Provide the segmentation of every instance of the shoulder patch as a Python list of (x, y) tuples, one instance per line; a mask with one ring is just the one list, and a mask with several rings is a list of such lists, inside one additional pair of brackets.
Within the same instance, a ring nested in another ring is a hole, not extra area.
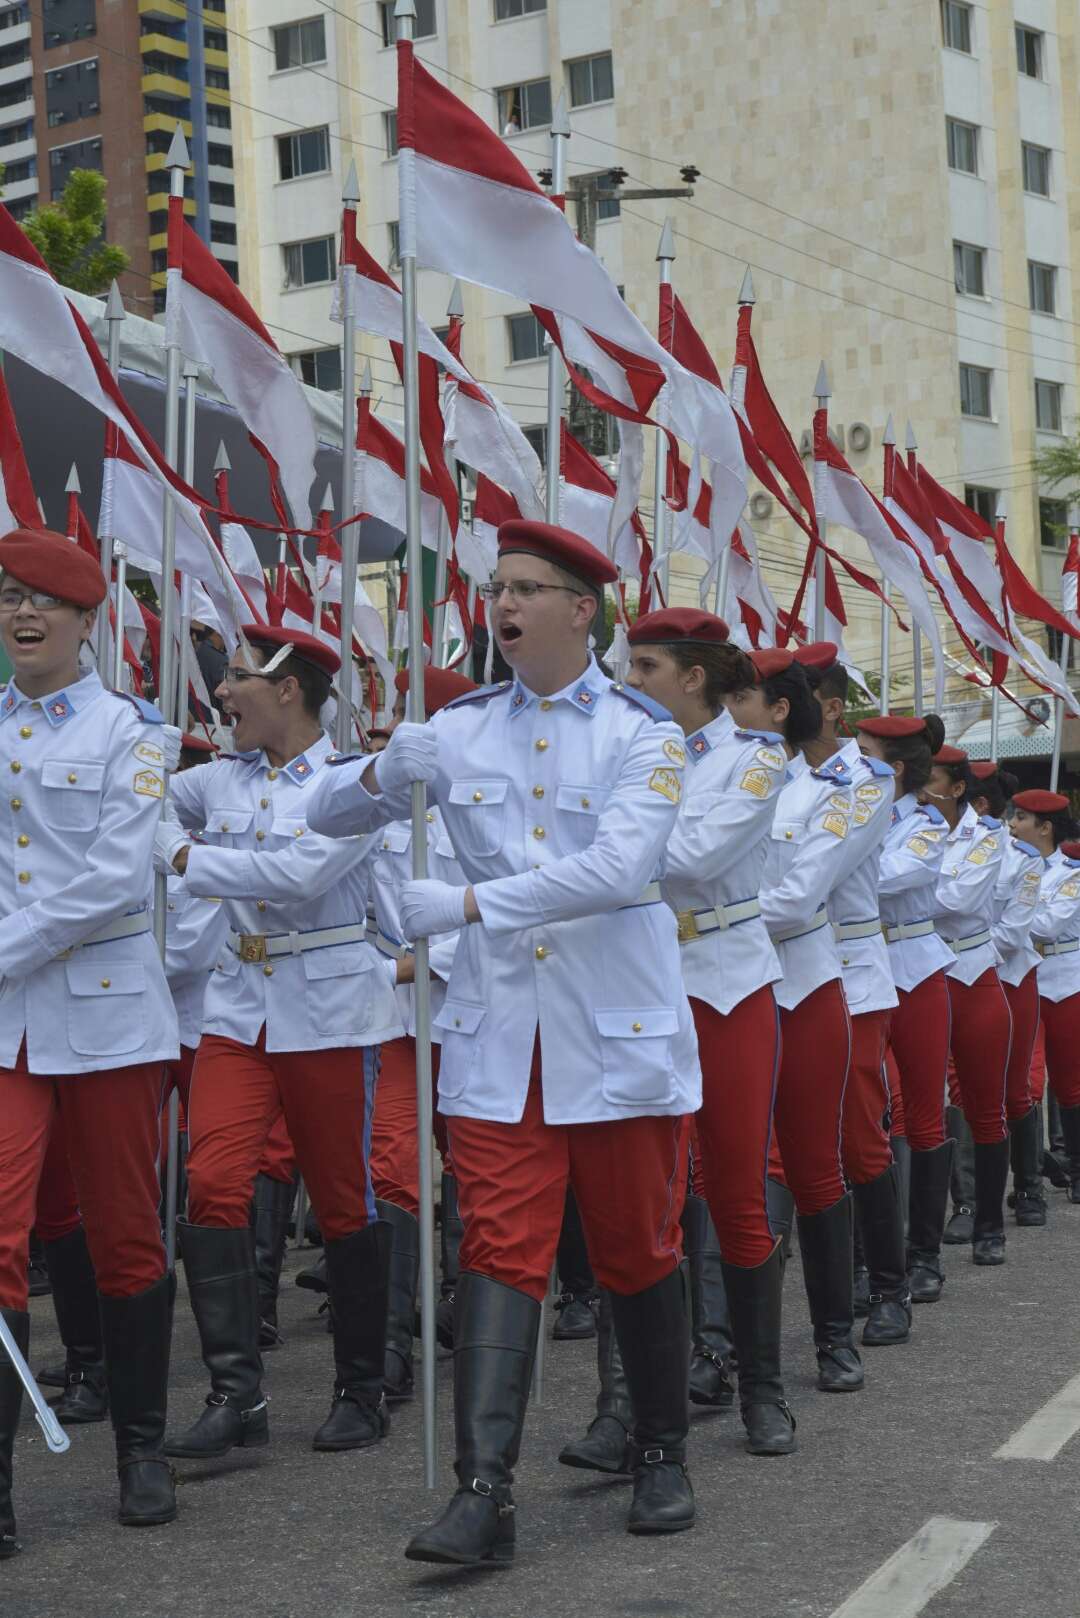
[(735, 729), (736, 738), (747, 741), (751, 740), (763, 742), (774, 748), (782, 747), (783, 741), (782, 735), (765, 730)]
[(685, 765), (686, 759), (686, 753), (684, 747), (679, 743), (669, 739), (663, 743), (663, 751), (666, 757), (673, 763), (679, 766)]
[(906, 841), (905, 846), (918, 857), (923, 858), (930, 853), (931, 845), (924, 837), (916, 833)]
[(1001, 821), (988, 815), (979, 817), (979, 824), (990, 831), (997, 831), (1002, 825)]
[(1058, 890), (1061, 896), (1071, 899), (1080, 896), (1080, 877), (1071, 878)]
[(779, 772), (786, 770), (787, 760), (786, 755), (782, 749), (763, 745), (755, 750), (755, 758), (769, 769)]
[(895, 776), (892, 767), (883, 761), (868, 755), (863, 755), (861, 762), (874, 775), (882, 778)]
[(656, 769), (651, 774), (648, 785), (650, 789), (658, 793), (673, 803), (678, 804), (681, 798), (682, 783), (680, 777), (675, 771), (668, 769)]
[(768, 795), (772, 780), (768, 770), (755, 766), (744, 773), (739, 783), (740, 789), (748, 792), (754, 796), (763, 799)]
[(610, 690), (639, 707), (656, 722), (670, 721), (672, 717), (668, 710), (640, 691), (635, 690), (618, 683), (612, 683)]
[(831, 811), (824, 816), (822, 823), (823, 829), (842, 839), (847, 836), (849, 823), (845, 815), (834, 811)]
[(930, 820), (931, 824), (936, 825), (945, 825), (944, 817), (940, 811), (934, 806), (929, 804), (923, 804), (918, 806), (918, 810)]
[(1027, 856), (1037, 858), (1043, 863), (1045, 863), (1039, 850), (1032, 845), (1014, 836), (1012, 840), (1013, 845), (1018, 851)]
[(136, 710), (142, 720), (147, 723), (161, 725), (165, 723), (163, 715), (155, 705), (144, 698), (107, 688), (112, 696), (128, 703)]
[(474, 691), (464, 693), (447, 704), (442, 711), (449, 711), (482, 700), (489, 700), (499, 694), (509, 691), (512, 682), (504, 681), (488, 686), (480, 687)]

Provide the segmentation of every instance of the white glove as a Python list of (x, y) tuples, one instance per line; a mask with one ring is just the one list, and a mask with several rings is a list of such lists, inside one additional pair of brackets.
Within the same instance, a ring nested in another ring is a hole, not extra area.
[(426, 724), (402, 723), (395, 728), (387, 748), (377, 756), (374, 766), (376, 781), (381, 792), (391, 794), (409, 788), (413, 782), (428, 782), (434, 779), (437, 767), (438, 747), (436, 736)]
[(409, 881), (402, 886), (399, 899), (399, 910), (402, 930), (407, 941), (413, 943), (418, 938), (453, 931), (465, 925), (465, 888), (440, 881), (427, 879)]
[(165, 756), (164, 761), (165, 771), (174, 772), (178, 769), (180, 758), (182, 733), (179, 727), (167, 724), (162, 727), (161, 737), (162, 747)]
[(190, 838), (188, 834), (175, 818), (162, 817), (158, 823), (155, 832), (154, 859), (154, 870), (160, 874), (175, 875), (174, 858), (180, 848), (190, 843)]

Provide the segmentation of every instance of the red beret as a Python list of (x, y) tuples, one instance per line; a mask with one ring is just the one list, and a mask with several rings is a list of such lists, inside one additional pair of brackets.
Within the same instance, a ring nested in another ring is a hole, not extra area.
[(656, 644), (679, 641), (699, 642), (711, 644), (726, 644), (730, 638), (729, 627), (723, 619), (699, 609), (665, 608), (641, 616), (630, 626), (627, 639), (631, 645)]
[(826, 641), (812, 643), (796, 648), (794, 652), (795, 661), (805, 668), (823, 670), (832, 666), (837, 660), (839, 650), (837, 644)]
[(1074, 841), (1062, 842), (1059, 846), (1059, 851), (1067, 858), (1080, 861), (1080, 842)]
[(217, 747), (207, 738), (191, 733), (183, 733), (181, 739), (181, 749), (187, 751), (210, 755), (216, 755), (218, 751)]
[(1064, 795), (1040, 789), (1030, 789), (1015, 794), (1012, 800), (1013, 806), (1025, 810), (1034, 815), (1046, 817), (1069, 808), (1069, 799)]
[(392, 734), (392, 729), (387, 727), (370, 727), (366, 733), (369, 738), (389, 739)]
[[(426, 713), (431, 716), (459, 697), (478, 688), (475, 682), (454, 670), (437, 667), (426, 667), (424, 673), (424, 692)], [(399, 671), (395, 678), (395, 690), (405, 695), (409, 689), (409, 670)]]
[(895, 739), (911, 737), (925, 731), (924, 720), (906, 716), (882, 715), (858, 720), (856, 727), (858, 731), (884, 739)]
[(99, 563), (73, 541), (52, 531), (16, 529), (0, 538), (0, 570), (7, 576), (32, 590), (45, 592), (84, 610), (96, 607), (107, 597), (107, 584)]
[(513, 519), (502, 524), (498, 530), (499, 554), (522, 553), (533, 555), (565, 570), (595, 590), (617, 580), (618, 570), (610, 559), (584, 538), (563, 527), (522, 519)]
[(950, 766), (968, 763), (968, 756), (966, 752), (950, 745), (943, 745), (933, 756), (933, 763)]
[(970, 766), (972, 775), (979, 781), (988, 781), (998, 773), (998, 764), (992, 760), (972, 762)]
[(759, 651), (751, 651), (749, 656), (756, 672), (759, 684), (771, 677), (779, 674), (790, 668), (795, 663), (795, 656), (790, 650), (766, 649)]
[(251, 645), (273, 653), (287, 645), (292, 647), (291, 655), (330, 676), (334, 675), (340, 669), (340, 657), (338, 651), (313, 635), (284, 626), (269, 626), (258, 624), (241, 625), (241, 633)]

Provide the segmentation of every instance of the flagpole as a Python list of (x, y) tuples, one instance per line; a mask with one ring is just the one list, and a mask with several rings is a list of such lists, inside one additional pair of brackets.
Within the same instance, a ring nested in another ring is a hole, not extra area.
[[(923, 717), (925, 704), (923, 676), (922, 635), (918, 624), (911, 622), (913, 666), (913, 704), (916, 717)], [(912, 424), (909, 419), (906, 428), (906, 438), (905, 442), (907, 470), (917, 482), (918, 478), (917, 442)]]
[[(735, 358), (730, 379), (730, 390), (732, 407), (738, 415), (744, 411), (747, 367), (744, 349), (749, 340), (752, 313), (756, 300), (750, 268), (747, 264), (738, 297), (738, 319)], [(730, 537), (721, 557), (714, 599), (714, 615), (722, 617), (726, 602), (730, 565), (731, 543)]]
[[(547, 345), (548, 374), (547, 379), (546, 478), (545, 514), (548, 523), (558, 524), (560, 519), (560, 478), (562, 422), (566, 374), (562, 357), (556, 345), (549, 338)], [(565, 206), (567, 162), (567, 146), (571, 134), (566, 95), (564, 89), (559, 96), (550, 127), (552, 154), (551, 197), (561, 209)]]
[[(1065, 719), (1065, 704), (1063, 698), (1055, 698), (1055, 731), (1051, 767), (1049, 791), (1057, 792), (1060, 774), (1063, 745), (1063, 734)], [(1063, 685), (1067, 687), (1070, 656), (1071, 638), (1062, 634), (1059, 664)], [(1077, 530), (1074, 526), (1070, 533), (1070, 547), (1077, 534)]]
[[(667, 425), (667, 412), (662, 400), (658, 397), (656, 409), (657, 428), (655, 438), (653, 548), (654, 566), (663, 596), (666, 603), (669, 587), (668, 518), (665, 496), (667, 484), (668, 448), (666, 433), (662, 429)], [(666, 218), (662, 229), (656, 254), (659, 287), (670, 286), (672, 277), (671, 266), (676, 256), (671, 219)]]
[[(340, 503), (341, 521), (348, 524), (340, 530), (342, 556), (340, 617), (341, 643), (340, 647), (341, 667), (339, 679), (346, 700), (339, 700), (335, 728), (335, 745), (340, 752), (349, 751), (352, 734), (352, 646), (357, 574), (359, 563), (359, 525), (347, 520), (355, 515), (354, 497), (356, 412), (355, 398), (356, 330), (355, 307), (355, 265), (343, 263), (341, 267), (342, 283), (342, 451)], [(354, 213), (361, 196), (354, 158), (351, 162), (342, 193), (343, 208)], [(318, 617), (313, 625), (318, 632)]]
[[(991, 714), (990, 759), (996, 762), (998, 753), (1000, 714), (1000, 700), (999, 687), (994, 684), (991, 694)], [(999, 497), (996, 512), (997, 541), (1002, 547), (1005, 542), (1006, 509), (1003, 497)], [(1003, 579), (1003, 594), (1006, 588)]]
[[(105, 318), (107, 326), (107, 363), (111, 376), (116, 379), (120, 370), (121, 328), (126, 315), (116, 279), (111, 282), (105, 308)], [(109, 617), (107, 596), (104, 613), (99, 615), (97, 651), (97, 669), (102, 682), (106, 681), (109, 662)], [(99, 546), (100, 564), (110, 591), (112, 587), (113, 536), (99, 534)], [(117, 584), (115, 616), (118, 631), (122, 625), (122, 611), (123, 597)], [(121, 689), (118, 683), (114, 681), (115, 688)], [(122, 654), (122, 634), (120, 640)]]
[[(398, 154), (399, 202), (399, 235), (402, 265), (404, 434), (406, 487), (406, 548), (408, 563), (409, 682), (408, 715), (413, 723), (425, 722), (421, 504), (414, 149), (403, 145)], [(437, 1487), (436, 1363), (431, 1020), (429, 942), (421, 937), (415, 943), (414, 997), (417, 1101), (423, 1436), (424, 1480), (428, 1490)], [(425, 784), (414, 782), (411, 797), (411, 846), (413, 879), (424, 879), (428, 874), (428, 857)], [(395, 0), (396, 37), (399, 44), (413, 41), (416, 12), (414, 0)]]
[[(321, 630), (322, 608), (322, 591), (319, 572), (319, 540), (316, 538), (313, 568), (312, 600), (313, 612), (312, 619), (313, 631), (318, 637)], [(317, 526), (320, 531), (330, 532), (330, 518), (334, 510), (334, 501), (332, 487), (327, 483), (317, 515)], [(346, 662), (343, 658), (340, 680), (344, 682), (346, 671)], [(351, 682), (347, 682), (349, 687), (347, 703), (351, 711)], [(351, 659), (352, 636), (348, 637), (349, 656)], [(345, 634), (343, 625), (342, 638), (344, 644)]]
[[(826, 559), (824, 547), (827, 536), (827, 519), (823, 514), (826, 507), (825, 462), (815, 456), (815, 502), (819, 543), (814, 567), (815, 589), (815, 607), (813, 633), (815, 642), (823, 640), (825, 635), (825, 567)], [(827, 415), (829, 398), (831, 394), (825, 362), (821, 360), (814, 390), (818, 410), (825, 412), (824, 425), (827, 433), (828, 420)]]
[[(179, 657), (177, 697), (177, 721), (182, 731), (187, 730), (188, 700), (192, 646), (191, 642), (192, 596), (190, 576), (185, 573), (181, 577)], [(195, 478), (196, 386), (199, 368), (193, 361), (187, 360), (183, 364), (184, 396), (184, 425), (183, 476), (189, 487), (193, 487)]]
[[(175, 723), (176, 710), (175, 603), (175, 533), (176, 507), (168, 489), (163, 498), (160, 643), (159, 654), (158, 705), (167, 724)], [(166, 311), (166, 374), (164, 455), (169, 466), (175, 469), (178, 463), (182, 355), (175, 331), (171, 329)], [(179, 1154), (178, 1093), (174, 1087), (169, 1097), (167, 1138), (168, 1142), (165, 1203), (165, 1239), (167, 1266), (171, 1271), (175, 1264)], [(177, 122), (165, 163), (170, 179), (170, 197), (182, 200), (189, 156), (181, 125)], [(155, 878), (154, 929), (156, 942), (163, 961), (166, 953), (167, 900), (167, 876), (159, 874)], [(122, 658), (122, 612), (117, 615), (118, 644)]]
[[(446, 629), (446, 602), (450, 530), (449, 521), (445, 508), (441, 506), (435, 576), (432, 633), (432, 664), (441, 667), (445, 662), (447, 649), (445, 645)], [(460, 283), (455, 279), (446, 311), (450, 321), (461, 320), (465, 312)], [(456, 488), (457, 482), (457, 465), (455, 456), (445, 456), (447, 470)]]
[[(885, 716), (889, 713), (889, 692), (891, 673), (891, 634), (888, 578), (882, 573), (882, 597), (880, 611), (880, 671), (879, 713)], [(883, 496), (887, 502), (893, 495), (893, 475), (895, 451), (895, 433), (892, 414), (890, 412), (883, 437), (884, 461)]]

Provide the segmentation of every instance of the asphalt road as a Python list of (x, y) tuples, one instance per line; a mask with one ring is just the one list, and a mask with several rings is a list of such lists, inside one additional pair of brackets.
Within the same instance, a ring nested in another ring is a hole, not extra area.
[[(924, 1610), (932, 1618), (1076, 1618), (1080, 1611), (1075, 1545), (1080, 1442), (1074, 1439), (1049, 1460), (995, 1458), (995, 1452), (1080, 1372), (1080, 1212), (1053, 1191), (1047, 1230), (1009, 1231), (1008, 1262), (1001, 1270), (975, 1270), (965, 1250), (949, 1249), (945, 1299), (918, 1310), (910, 1344), (867, 1352), (867, 1387), (854, 1397), (814, 1392), (812, 1355), (797, 1257), (786, 1281), (786, 1383), (798, 1420), (799, 1453), (789, 1458), (753, 1459), (743, 1454), (733, 1414), (695, 1412), (690, 1461), (699, 1509), (697, 1529), (671, 1538), (638, 1539), (624, 1533), (627, 1486), (561, 1468), (555, 1455), (587, 1421), (595, 1389), (592, 1344), (548, 1344), (545, 1406), (530, 1409), (518, 1478), (518, 1557), (508, 1571), (427, 1571), (401, 1557), (408, 1534), (436, 1513), (451, 1488), (450, 1365), (439, 1367), (440, 1491), (422, 1488), (419, 1405), (399, 1406), (387, 1442), (362, 1455), (315, 1455), (309, 1437), (326, 1412), (331, 1386), (329, 1339), (290, 1274), (311, 1255), (289, 1252), (282, 1302), (286, 1346), (267, 1357), (272, 1447), (199, 1468), (180, 1462), (180, 1519), (165, 1528), (135, 1531), (117, 1525), (110, 1430), (104, 1426), (76, 1429), (67, 1455), (50, 1455), (32, 1419), (25, 1419), (17, 1441), (16, 1486), (23, 1554), (0, 1568), (1, 1618), (484, 1618), (829, 1618), (901, 1618)], [(181, 1290), (173, 1355), (172, 1412), (176, 1422), (193, 1418), (206, 1391), (193, 1323)], [(57, 1340), (50, 1301), (33, 1303), (32, 1362), (55, 1355)], [(1080, 1423), (1080, 1382), (1048, 1417), (1049, 1448)]]

